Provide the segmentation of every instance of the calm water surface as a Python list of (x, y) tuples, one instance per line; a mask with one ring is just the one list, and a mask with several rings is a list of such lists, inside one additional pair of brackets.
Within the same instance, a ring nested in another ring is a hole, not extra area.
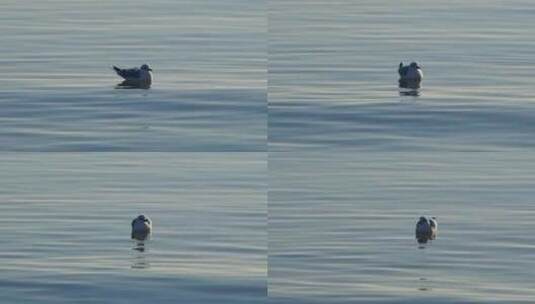
[[(535, 107), (533, 103), (535, 92), (534, 48), (535, 8), (532, 1), (524, 0), (503, 1), (493, 0), (458, 1), (386, 0), (285, 1), (275, 0), (269, 4), (269, 103), (270, 151), (300, 150), (308, 148), (375, 150), (436, 150), (477, 151), (520, 149), (535, 146)], [(415, 59), (423, 66), (425, 78), (418, 97), (401, 96), (397, 84), (397, 68), (400, 61), (407, 63)]]
[[(0, 150), (33, 151), (261, 151), (266, 149), (266, 14), (265, 1), (190, 1), (186, 0), (126, 1), (80, 1), (60, 0), (48, 1), (9, 0), (0, 2), (2, 37), (0, 48), (0, 63), (2, 67), (0, 78)], [(154, 69), (154, 82), (151, 90), (118, 90), (113, 87), (121, 80), (111, 68), (111, 64), (126, 67), (138, 66), (148, 62)]]
[[(270, 155), (269, 230), (269, 303), (535, 303), (535, 238), (533, 234), (535, 227), (535, 182), (535, 156), (525, 154), (505, 153), (445, 153), (440, 156), (397, 153), (371, 153), (327, 155), (323, 153), (274, 153)], [(420, 215), (433, 215), (438, 217), (439, 229), (437, 240), (419, 247), (414, 237), (415, 223)]]
[[(229, 154), (153, 153), (124, 154), (106, 153), (58, 154), (0, 154), (1, 167), (0, 174), (0, 204), (2, 240), (0, 251), (0, 294), (4, 303), (266, 303), (267, 250), (266, 245), (266, 168), (265, 155), (242, 153)], [(142, 243), (130, 240), (130, 221), (141, 212), (153, 219), (154, 232), (151, 239)]]

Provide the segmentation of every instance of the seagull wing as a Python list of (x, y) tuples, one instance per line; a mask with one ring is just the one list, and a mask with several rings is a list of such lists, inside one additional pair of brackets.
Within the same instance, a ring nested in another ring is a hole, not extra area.
[(138, 68), (128, 69), (121, 69), (115, 66), (113, 66), (114, 70), (118, 73), (117, 74), (125, 79), (138, 78), (140, 77), (140, 71)]
[(400, 76), (405, 76), (407, 74), (409, 67), (410, 66), (401, 66), (401, 64), (398, 70)]

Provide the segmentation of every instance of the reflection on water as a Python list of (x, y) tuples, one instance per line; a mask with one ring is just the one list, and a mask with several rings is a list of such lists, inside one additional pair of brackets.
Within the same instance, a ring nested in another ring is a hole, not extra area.
[(421, 86), (419, 82), (411, 82), (399, 80), (399, 92), (400, 96), (413, 96), (415, 97), (420, 96), (421, 92), (421, 90), (420, 92)]
[(400, 96), (410, 96), (417, 97), (421, 95), (420, 90), (414, 89), (410, 89), (412, 90), (400, 90), (399, 92)]
[[(432, 271), (432, 267), (431, 262), (428, 255), (430, 255), (431, 251), (431, 247), (429, 247), (428, 250), (415, 252), (415, 256), (418, 261), (418, 265), (414, 267), (415, 273), (416, 278), (413, 286), (420, 292), (428, 292), (432, 291), (431, 281), (428, 276)], [(426, 241), (422, 243), (418, 242), (418, 249), (426, 249), (430, 245)]]
[(140, 83), (136, 83), (131, 81), (125, 80), (116, 85), (115, 89), (150, 89), (150, 84)]
[(431, 239), (417, 239), (418, 245), (418, 249), (425, 249), (428, 245), (432, 244), (427, 242)]
[(137, 240), (139, 241), (134, 241), (134, 247), (132, 248), (134, 252), (134, 254), (131, 267), (133, 269), (145, 269), (150, 268), (150, 264), (147, 255), (148, 251), (148, 247), (146, 245), (146, 241), (141, 241)]
[(436, 234), (434, 234), (430, 236), (420, 236), (416, 238), (418, 243), (421, 245), (426, 244), (430, 241), (435, 239), (436, 238)]
[(419, 278), (417, 285), (418, 285), (417, 291), (418, 290), (423, 292), (427, 292), (432, 291), (431, 285), (429, 280), (427, 278), (423, 277)]

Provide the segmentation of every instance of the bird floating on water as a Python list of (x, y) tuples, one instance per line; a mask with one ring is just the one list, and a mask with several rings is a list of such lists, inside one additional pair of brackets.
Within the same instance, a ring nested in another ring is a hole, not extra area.
[(152, 224), (151, 220), (147, 217), (143, 215), (140, 215), (134, 219), (131, 224), (132, 228), (131, 238), (135, 239), (140, 240), (145, 240), (151, 234), (152, 230)]
[(423, 72), (421, 68), (418, 63), (414, 62), (407, 66), (404, 66), (402, 61), (399, 65), (398, 72), (400, 77), (399, 82), (400, 87), (405, 88), (411, 88), (416, 89), (420, 87), (420, 84), (423, 78)]
[(113, 66), (113, 68), (120, 77), (124, 78), (124, 81), (118, 86), (122, 87), (139, 88), (149, 89), (152, 83), (152, 70), (147, 64), (143, 64), (140, 68), (123, 69), (116, 67), (118, 66)]
[(422, 244), (427, 243), (428, 240), (434, 240), (436, 237), (438, 228), (438, 224), (436, 218), (437, 217), (426, 218), (428, 217), (421, 216), (418, 221), (416, 225), (415, 233), (417, 241)]

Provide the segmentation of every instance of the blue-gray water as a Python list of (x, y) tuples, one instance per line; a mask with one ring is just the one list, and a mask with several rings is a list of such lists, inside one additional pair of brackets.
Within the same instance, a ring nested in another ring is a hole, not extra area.
[[(136, 0), (88, 1), (55, 0), (51, 1), (7, 0), (0, 2), (2, 38), (0, 45), (0, 129), (1, 150), (19, 151), (263, 151), (266, 147), (267, 110), (266, 105), (266, 12), (265, 1), (248, 1), (242, 0), (214, 1), (165, 0), (145, 1)], [(126, 67), (138, 66), (147, 62), (154, 68), (154, 83), (150, 90), (118, 90), (113, 87), (121, 80), (111, 68), (111, 64)]]
[[(103, 1), (59, 0), (44, 1), (6, 0), (0, 2), (0, 67), (0, 205), (2, 240), (0, 248), (0, 294), (2, 303), (295, 303), (535, 303), (535, 253), (534, 156), (516, 151), (535, 147), (535, 110), (533, 103), (535, 8), (531, 0), (422, 1), (350, 0), (319, 1), (207, 0)], [(115, 89), (120, 80), (109, 66), (133, 67), (144, 63), (154, 67), (154, 84), (150, 90)], [(397, 66), (415, 60), (424, 66), (423, 87), (409, 97), (397, 88)], [(437, 241), (419, 247), (413, 237), (415, 221), (421, 214), (438, 216), (439, 230)], [(130, 219), (143, 212), (154, 220), (153, 238), (142, 243), (130, 240)], [(236, 153), (139, 153), (149, 151), (185, 152), (232, 151)], [(10, 153), (14, 151), (39, 152), (62, 151), (103, 153)], [(243, 151), (264, 151), (270, 146), (269, 172), (266, 153), (247, 154)], [(451, 153), (447, 151), (503, 151), (499, 153)]]
[[(497, 0), (453, 1), (391, 0), (337, 0), (333, 1), (275, 0), (269, 3), (269, 145), (271, 151), (293, 151), (319, 148), (332, 150), (339, 149), (383, 151), (388, 150), (430, 150), (479, 151), (521, 149), (535, 146), (535, 107), (533, 103), (535, 92), (534, 80), (535, 44), (535, 8), (530, 0), (501, 1)], [(397, 68), (400, 61), (407, 62), (417, 60), (424, 68), (424, 79), (419, 97), (401, 96), (397, 86)]]
[[(281, 153), (270, 154), (269, 205), (269, 303), (535, 303), (535, 203), (535, 157), (529, 154), (511, 153), (444, 153), (440, 155), (419, 153), (341, 153), (330, 155), (323, 153)], [(438, 238), (420, 249), (414, 237), (414, 227), (420, 215), (436, 216), (438, 220)]]
[[(154, 153), (110, 153), (52, 154), (48, 153), (10, 154), (0, 154), (0, 206), (2, 239), (0, 249), (0, 285), (1, 303), (256, 303), (266, 303), (267, 246), (266, 215), (266, 154)], [(130, 240), (130, 221), (141, 212), (152, 218), (154, 232), (151, 239), (144, 243), (144, 251), (134, 250), (142, 245)]]

